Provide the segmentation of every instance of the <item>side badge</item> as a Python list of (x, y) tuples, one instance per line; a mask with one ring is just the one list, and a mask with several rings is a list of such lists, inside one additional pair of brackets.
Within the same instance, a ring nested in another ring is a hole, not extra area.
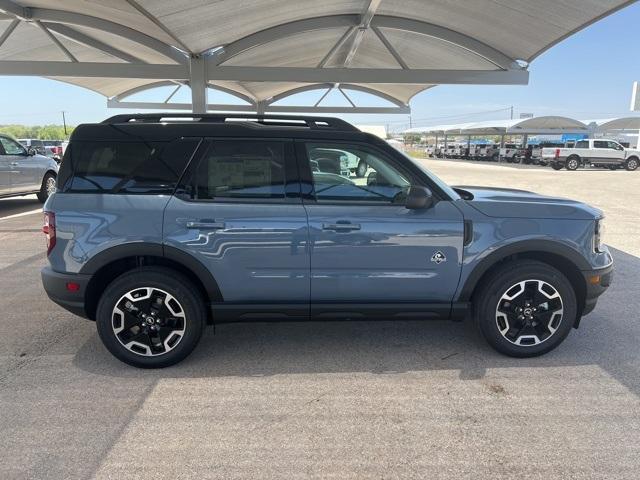
[(446, 256), (440, 251), (436, 251), (431, 258), (431, 262), (438, 264), (445, 262), (446, 262)]

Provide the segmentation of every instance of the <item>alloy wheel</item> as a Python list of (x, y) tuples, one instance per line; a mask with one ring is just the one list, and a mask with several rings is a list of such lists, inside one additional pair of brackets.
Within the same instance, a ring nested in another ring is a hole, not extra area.
[(554, 335), (563, 319), (563, 303), (561, 295), (552, 285), (544, 281), (536, 279), (529, 279), (517, 283), (508, 288), (502, 295), (498, 302), (496, 309), (496, 323), (499, 331), (504, 338), (512, 344), (524, 347), (538, 345), (546, 341)]
[(116, 303), (112, 311), (112, 326), (113, 332), (120, 343), (131, 352), (144, 356), (157, 356), (165, 354), (174, 349), (180, 342), (185, 334), (186, 324), (186, 318), (184, 308), (172, 295), (165, 291), (154, 287), (141, 287), (130, 291), (123, 295)]
[(45, 188), (48, 197), (49, 196), (56, 192), (56, 179), (53, 177), (48, 177), (46, 181)]

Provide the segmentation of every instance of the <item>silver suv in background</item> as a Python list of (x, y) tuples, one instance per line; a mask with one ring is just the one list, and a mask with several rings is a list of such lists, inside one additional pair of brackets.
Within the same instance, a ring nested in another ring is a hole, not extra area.
[(16, 140), (8, 136), (0, 134), (0, 198), (33, 194), (37, 194), (39, 200), (44, 203), (55, 190), (58, 170), (58, 165), (55, 160), (36, 153), (32, 150), (28, 150)]

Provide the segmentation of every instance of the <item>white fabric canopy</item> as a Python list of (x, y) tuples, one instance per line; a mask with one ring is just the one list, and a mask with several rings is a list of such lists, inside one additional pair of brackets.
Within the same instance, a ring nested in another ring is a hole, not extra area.
[[(124, 97), (133, 89), (156, 85), (162, 80), (194, 84), (192, 57), (205, 59), (205, 82), (257, 104), (314, 86), (323, 89), (335, 82), (349, 83), (399, 106), (406, 105), (415, 94), (438, 83), (524, 83), (528, 77), (519, 74), (539, 54), (575, 32), (631, 2), (627, 0), (547, 0), (500, 2), (495, 0), (323, 0), (114, 0), (106, 1), (64, 0), (0, 0), (0, 74), (42, 74), (99, 92), (108, 97)], [(103, 73), (94, 64), (115, 64)], [(289, 82), (288, 70), (266, 71), (275, 67), (292, 68)], [(60, 67), (56, 62), (69, 62), (68, 70)], [(124, 66), (145, 64), (133, 71)], [(392, 72), (381, 80), (379, 73)], [(306, 80), (322, 77), (323, 81)]]

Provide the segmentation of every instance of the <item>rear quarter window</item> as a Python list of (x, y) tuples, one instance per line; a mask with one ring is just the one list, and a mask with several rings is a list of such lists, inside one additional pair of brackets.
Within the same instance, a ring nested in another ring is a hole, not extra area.
[(200, 138), (177, 139), (171, 142), (118, 142), (102, 141), (88, 142), (80, 141), (71, 143), (65, 154), (59, 174), (59, 187), (63, 192), (84, 193), (141, 194), (171, 194), (200, 142)]

